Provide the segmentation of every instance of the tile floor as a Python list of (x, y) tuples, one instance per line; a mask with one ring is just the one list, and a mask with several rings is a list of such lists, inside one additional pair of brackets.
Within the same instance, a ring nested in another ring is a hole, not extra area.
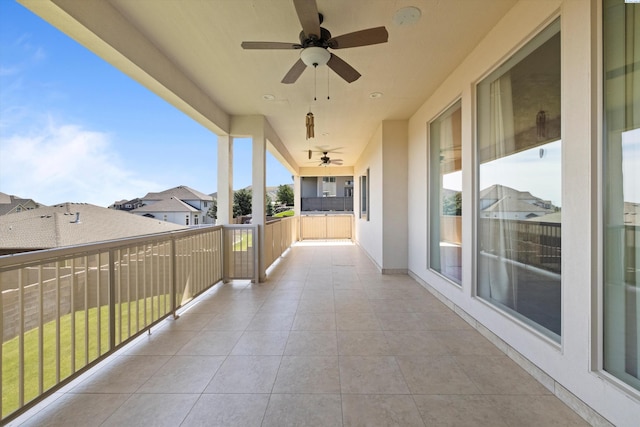
[(237, 283), (219, 284), (184, 311), (178, 320), (168, 320), (92, 371), (10, 425), (35, 426), (265, 426), (509, 426), (588, 425), (583, 420), (499, 350), (407, 275), (382, 276), (357, 245), (299, 245), (293, 247), (270, 273), (266, 284)]

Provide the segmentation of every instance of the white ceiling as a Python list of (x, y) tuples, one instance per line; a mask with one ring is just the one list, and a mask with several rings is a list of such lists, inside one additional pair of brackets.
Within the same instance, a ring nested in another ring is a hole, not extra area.
[[(279, 82), (299, 57), (300, 50), (243, 50), (240, 45), (242, 41), (277, 41), (297, 43), (301, 29), (292, 0), (107, 0), (125, 19), (119, 25), (131, 26), (161, 52), (175, 67), (172, 72), (181, 73), (228, 115), (264, 115), (277, 134), (298, 167), (310, 166), (306, 150), (320, 146), (329, 149), (340, 147), (340, 153), (332, 156), (343, 158), (345, 166), (354, 164), (382, 120), (408, 119), (517, 0), (317, 0), (318, 11), (324, 15), (323, 26), (335, 36), (372, 27), (385, 26), (389, 34), (389, 43), (331, 51), (362, 73), (362, 77), (351, 84), (347, 83), (325, 66), (306, 70), (295, 84), (287, 85)], [(98, 3), (94, 1), (52, 0), (43, 6), (41, 0), (21, 0), (28, 7), (76, 38), (78, 33), (69, 30), (69, 17), (84, 13)], [(397, 10), (408, 5), (420, 8), (421, 18), (416, 24), (401, 26), (394, 24), (393, 17)], [(305, 116), (311, 110), (315, 117), (315, 139), (305, 140)], [(100, 36), (111, 23), (98, 20), (87, 30)], [(89, 36), (80, 42), (97, 51)], [(384, 95), (375, 99), (369, 98), (374, 91)], [(144, 70), (144, 62), (129, 58)], [(264, 100), (263, 95), (273, 95), (274, 100)]]

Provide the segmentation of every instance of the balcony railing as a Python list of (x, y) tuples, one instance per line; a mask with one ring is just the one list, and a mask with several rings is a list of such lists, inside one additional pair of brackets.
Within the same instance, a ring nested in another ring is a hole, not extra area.
[(559, 275), (561, 271), (561, 223), (516, 220), (496, 219), (489, 219), (481, 218), (478, 222), (480, 234), (483, 238), (480, 242), (481, 251), (488, 254), (502, 254), (506, 259), (542, 269)]
[[(161, 320), (175, 313), (178, 308), (224, 279), (257, 279), (256, 225), (238, 225), (190, 230), (0, 257), (0, 329), (4, 335), (0, 354), (2, 366), (0, 375), (1, 415), (3, 422), (15, 416), (41, 398), (51, 393)], [(265, 256), (268, 266), (297, 239), (298, 218), (293, 217), (265, 226)]]
[(303, 197), (301, 200), (301, 211), (307, 212), (310, 211), (328, 211), (351, 212), (353, 211), (353, 197)]

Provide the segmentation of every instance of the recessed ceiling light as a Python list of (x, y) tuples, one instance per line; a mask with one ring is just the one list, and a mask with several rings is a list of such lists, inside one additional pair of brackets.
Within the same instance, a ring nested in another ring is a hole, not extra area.
[(393, 18), (393, 22), (398, 26), (404, 26), (411, 25), (415, 23), (420, 19), (421, 15), (421, 11), (416, 7), (409, 6), (399, 9), (395, 14)]
[(262, 99), (267, 101), (271, 101), (275, 100), (275, 96), (271, 94), (264, 94), (262, 97)]
[(383, 95), (383, 93), (379, 92), (373, 92), (369, 94), (369, 98), (374, 99), (381, 98)]

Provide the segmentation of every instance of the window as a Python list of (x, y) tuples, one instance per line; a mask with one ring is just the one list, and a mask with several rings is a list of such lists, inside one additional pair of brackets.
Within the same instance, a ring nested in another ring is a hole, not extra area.
[(538, 35), (478, 85), (478, 133), (477, 160), (478, 164), (477, 241), (477, 292), (479, 296), (555, 340), (560, 341), (561, 327), (561, 125), (560, 73), (560, 24), (558, 19)]
[(189, 217), (187, 214), (185, 221), (185, 225), (187, 225), (188, 227), (189, 223)]
[(623, 0), (605, 0), (603, 4), (604, 128), (603, 144), (604, 220), (604, 281), (604, 326), (603, 330), (604, 350), (604, 369), (636, 389), (640, 390), (640, 255), (638, 248), (640, 240), (640, 66), (640, 4), (624, 4)]
[(199, 223), (199, 219), (197, 214), (195, 215), (194, 216), (194, 225), (198, 225)]
[(429, 267), (457, 283), (461, 284), (461, 230), (462, 220), (461, 131), (461, 104), (459, 100), (429, 125), (429, 192), (430, 196), (429, 217)]
[(360, 176), (360, 217), (369, 221), (369, 169), (367, 169), (366, 175)]
[(337, 193), (337, 184), (336, 177), (322, 177), (322, 193), (323, 197), (336, 197)]

